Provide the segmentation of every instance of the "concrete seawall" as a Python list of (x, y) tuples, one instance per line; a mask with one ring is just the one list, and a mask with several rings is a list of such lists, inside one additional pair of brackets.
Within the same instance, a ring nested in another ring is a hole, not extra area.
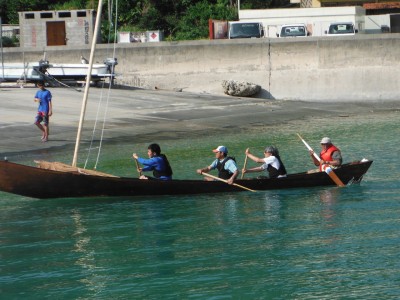
[[(339, 101), (400, 100), (399, 88), (400, 84), (400, 34), (360, 35), (350, 37), (319, 38), (315, 37), (284, 39), (256, 39), (197, 41), (124, 44), (117, 44), (114, 51), (113, 45), (97, 45), (95, 61), (100, 63), (107, 57), (112, 57), (113, 50), (118, 59), (116, 84), (153, 89), (180, 89), (191, 92), (223, 95), (223, 90), (221, 84), (222, 80), (230, 79), (255, 83), (262, 87), (259, 98), (324, 101), (331, 100)], [(13, 48), (4, 49), (3, 58), (5, 62), (37, 61), (43, 58), (43, 51), (50, 63), (79, 63), (81, 54), (88, 58), (90, 50), (86, 47), (66, 49), (62, 47), (46, 47), (41, 51), (33, 51), (29, 49)]]

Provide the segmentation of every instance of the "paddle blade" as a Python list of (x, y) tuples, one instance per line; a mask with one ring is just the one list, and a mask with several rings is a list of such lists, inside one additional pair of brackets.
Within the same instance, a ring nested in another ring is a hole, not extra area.
[(327, 167), (326, 169), (325, 167), (325, 171), (332, 180), (337, 186), (344, 187), (345, 185), (335, 173), (331, 167)]

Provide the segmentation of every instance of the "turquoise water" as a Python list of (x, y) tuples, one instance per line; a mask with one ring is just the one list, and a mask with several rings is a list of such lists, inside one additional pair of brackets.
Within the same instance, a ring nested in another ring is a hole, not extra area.
[[(332, 187), (215, 195), (163, 197), (37, 200), (0, 193), (0, 298), (5, 299), (231, 299), (400, 299), (400, 280), (398, 252), (400, 241), (400, 192), (398, 158), (399, 115), (394, 112), (363, 117), (334, 118), (329, 126), (324, 119), (292, 122), (276, 127), (260, 127), (237, 133), (172, 141), (166, 140), (158, 141), (171, 162), (176, 178), (200, 178), (194, 170), (211, 162), (214, 155), (209, 151), (220, 143), (228, 146), (232, 155), (236, 156), (239, 166), (243, 165), (245, 148), (250, 147), (254, 154), (261, 156), (263, 148), (270, 143), (278, 146), (288, 171), (295, 172), (313, 168), (308, 152), (296, 136), (297, 131), (316, 149), (322, 136), (330, 136), (342, 150), (346, 162), (362, 158), (373, 159), (374, 163), (361, 184), (342, 188)], [(130, 158), (132, 151), (146, 155), (147, 144), (130, 142), (105, 145), (98, 169), (120, 175), (136, 175), (134, 163)], [(71, 150), (9, 156), (12, 161), (29, 162), (38, 158), (68, 162)]]

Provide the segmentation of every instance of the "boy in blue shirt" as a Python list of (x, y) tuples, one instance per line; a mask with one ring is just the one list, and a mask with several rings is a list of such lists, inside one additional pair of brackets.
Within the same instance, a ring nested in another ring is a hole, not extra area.
[(41, 140), (44, 142), (48, 142), (49, 130), (49, 118), (52, 114), (52, 96), (51, 92), (44, 87), (44, 82), (39, 82), (37, 85), (39, 89), (36, 93), (34, 98), (34, 102), (39, 102), (39, 105), (37, 115), (35, 119), (35, 124), (42, 132), (42, 136)]

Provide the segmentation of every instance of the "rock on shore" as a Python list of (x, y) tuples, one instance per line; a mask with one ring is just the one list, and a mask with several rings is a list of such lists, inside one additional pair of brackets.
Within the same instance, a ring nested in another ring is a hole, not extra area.
[(238, 96), (247, 97), (255, 95), (261, 90), (261, 86), (252, 83), (246, 82), (242, 82), (231, 80), (222, 80), (222, 85), (224, 89), (224, 93), (233, 96)]

